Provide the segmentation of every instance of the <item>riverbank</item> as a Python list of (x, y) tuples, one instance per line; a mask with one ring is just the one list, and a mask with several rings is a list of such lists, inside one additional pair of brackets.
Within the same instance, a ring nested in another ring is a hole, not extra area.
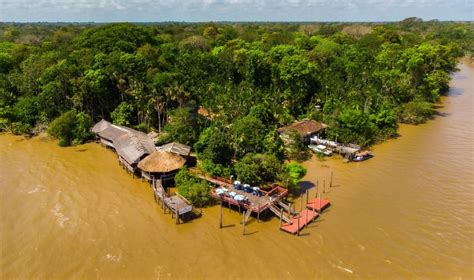
[(362, 163), (344, 163), (336, 158), (321, 162), (315, 159), (304, 163), (309, 172), (303, 180), (308, 184), (324, 180), (329, 181), (330, 171), (334, 171), (334, 185), (325, 195), (333, 204), (321, 218), (304, 230), (299, 238), (280, 232), (276, 218), (257, 224), (255, 220), (250, 220), (243, 237), (238, 213), (224, 209), (223, 218), (224, 228), (219, 230), (219, 207), (204, 208), (203, 217), (177, 227), (154, 201), (151, 188), (145, 183), (133, 178), (121, 169), (114, 153), (94, 143), (73, 147), (61, 148), (53, 141), (38, 137), (27, 140), (17, 136), (0, 135), (0, 247), (0, 279), (59, 278), (117, 278), (218, 279), (231, 278), (264, 279), (337, 278), (372, 279), (427, 278), (431, 279), (468, 278), (472, 277), (472, 236), (474, 221), (472, 214), (474, 178), (471, 170), (474, 163), (474, 93), (472, 87), (474, 68), (463, 63), (458, 73), (454, 74), (450, 96), (443, 97), (439, 117), (420, 126), (401, 125), (398, 138), (374, 146), (375, 158)]

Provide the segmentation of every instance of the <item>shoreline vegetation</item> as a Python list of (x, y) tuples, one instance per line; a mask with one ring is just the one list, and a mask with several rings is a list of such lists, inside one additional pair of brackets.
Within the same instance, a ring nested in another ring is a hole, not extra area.
[[(416, 18), (408, 18), (398, 23), (252, 23), (140, 24), (122, 23), (98, 25), (66, 24), (26, 24), (0, 23), (0, 130), (20, 134), (34, 135), (45, 130), (58, 139), (61, 146), (78, 145), (91, 138), (90, 127), (101, 118), (145, 132), (155, 131), (158, 145), (174, 142), (192, 146), (199, 161), (198, 168), (211, 175), (225, 177), (235, 174), (239, 180), (254, 184), (279, 181), (293, 186), (306, 171), (291, 160), (305, 160), (308, 151), (296, 135), (286, 147), (276, 129), (304, 118), (327, 123), (326, 137), (345, 143), (354, 143), (366, 147), (397, 134), (398, 123), (421, 124), (435, 114), (434, 106), (449, 87), (450, 74), (454, 72), (459, 58), (474, 54), (474, 30), (473, 23), (426, 21)], [(186, 180), (189, 176), (183, 173), (179, 180), (191, 190), (199, 194), (203, 188), (198, 181)], [(200, 204), (207, 199), (197, 197)]]

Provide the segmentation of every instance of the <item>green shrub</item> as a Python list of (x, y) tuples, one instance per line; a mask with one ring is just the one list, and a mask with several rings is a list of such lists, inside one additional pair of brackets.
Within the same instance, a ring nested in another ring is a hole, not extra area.
[(175, 179), (175, 183), (177, 186), (178, 193), (184, 197), (194, 205), (197, 206), (203, 206), (207, 204), (211, 201), (209, 186), (205, 181), (200, 180), (189, 173), (188, 169), (184, 167), (176, 174)]
[(169, 117), (170, 121), (166, 124), (164, 129), (166, 133), (163, 137), (164, 138), (160, 137), (159, 142), (161, 143), (165, 143), (173, 141), (187, 145), (192, 145), (198, 140), (202, 127), (202, 117), (195, 114), (191, 109), (182, 107), (175, 109), (169, 112)]
[(82, 112), (77, 113), (75, 110), (71, 110), (64, 113), (53, 121), (50, 125), (48, 130), (49, 134), (59, 139), (59, 146), (69, 146), (72, 144), (77, 145), (85, 142), (92, 134), (88, 131), (92, 125), (92, 121), (91, 117), (86, 114)]
[(130, 120), (132, 119), (133, 113), (133, 106), (130, 104), (125, 102), (121, 102), (115, 109), (111, 114), (111, 117), (114, 124), (119, 125), (126, 126), (130, 126)]
[(371, 144), (375, 141), (377, 134), (377, 127), (371, 119), (371, 116), (367, 113), (361, 110), (350, 109), (346, 109), (337, 116), (335, 125), (328, 131), (332, 139), (338, 138), (337, 139), (338, 142), (349, 143), (355, 143), (361, 146), (366, 146)]
[(399, 118), (400, 122), (411, 124), (419, 124), (424, 122), (428, 119), (433, 116), (434, 112), (432, 103), (424, 101), (412, 101), (401, 106), (399, 113)]
[(27, 123), (17, 122), (13, 122), (10, 127), (10, 131), (14, 134), (16, 135), (27, 134), (33, 128)]
[(17, 102), (13, 107), (13, 111), (14, 119), (19, 122), (21, 122), (25, 124), (34, 125), (34, 124), (38, 117), (38, 106), (36, 98), (32, 97), (20, 97)]
[(268, 154), (272, 154), (276, 156), (279, 160), (283, 160), (283, 159), (285, 155), (285, 149), (284, 144), (278, 133), (276, 129), (273, 129), (266, 135), (263, 141), (264, 149), (265, 153)]
[(309, 156), (309, 152), (301, 138), (300, 134), (298, 132), (294, 131), (290, 131), (289, 134), (289, 140), (287, 144), (287, 150), (286, 150), (288, 158), (300, 161), (307, 159)]
[(209, 161), (216, 164), (221, 164), (225, 165), (230, 164), (234, 152), (229, 142), (229, 138), (228, 134), (225, 129), (222, 125), (217, 124), (203, 130), (199, 138), (198, 142), (195, 143), (194, 148), (198, 154), (198, 158), (204, 161)]
[(282, 166), (280, 162), (274, 155), (264, 154), (247, 154), (240, 161), (235, 164), (234, 168), (238, 179), (243, 182), (253, 185), (258, 185), (265, 182), (274, 182), (278, 177), (282, 169)]
[(302, 178), (306, 175), (307, 171), (307, 169), (298, 163), (296, 162), (291, 162), (283, 165), (283, 171), (280, 175), (280, 180), (287, 185), (289, 189), (298, 189), (298, 184)]
[(84, 143), (87, 140), (92, 136), (90, 129), (92, 127), (93, 123), (92, 118), (84, 112), (80, 112), (75, 115), (77, 116), (76, 117), (75, 128), (73, 132), (73, 139), (74, 137), (72, 144), (75, 145)]
[(209, 174), (213, 176), (217, 176), (227, 178), (232, 174), (232, 169), (230, 166), (226, 166), (221, 164), (216, 164), (209, 160), (205, 160), (200, 163), (199, 168)]

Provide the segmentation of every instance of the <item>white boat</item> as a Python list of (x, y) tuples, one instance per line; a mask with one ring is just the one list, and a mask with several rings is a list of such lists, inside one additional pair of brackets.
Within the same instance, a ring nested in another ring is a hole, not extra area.
[(326, 146), (322, 145), (308, 145), (308, 148), (312, 150), (313, 152), (318, 153), (325, 154), (323, 155), (329, 156), (333, 153), (331, 152), (333, 151), (327, 150)]

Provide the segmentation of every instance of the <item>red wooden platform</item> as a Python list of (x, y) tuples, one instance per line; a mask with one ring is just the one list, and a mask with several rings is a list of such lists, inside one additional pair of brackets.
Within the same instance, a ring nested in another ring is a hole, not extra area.
[(315, 198), (307, 203), (306, 206), (308, 209), (313, 210), (313, 209), (319, 212), (320, 212), (330, 205), (330, 204), (329, 200), (325, 199)]
[[(297, 232), (303, 228), (308, 224), (314, 220), (316, 218), (320, 215), (316, 212), (311, 210), (305, 209), (303, 210), (302, 210), (300, 214), (292, 219), (291, 223), (286, 223), (282, 225), (281, 230), (288, 232), (292, 234), (296, 234)], [(298, 230), (298, 226), (299, 224), (299, 229)], [(298, 222), (299, 219), (299, 223)]]

